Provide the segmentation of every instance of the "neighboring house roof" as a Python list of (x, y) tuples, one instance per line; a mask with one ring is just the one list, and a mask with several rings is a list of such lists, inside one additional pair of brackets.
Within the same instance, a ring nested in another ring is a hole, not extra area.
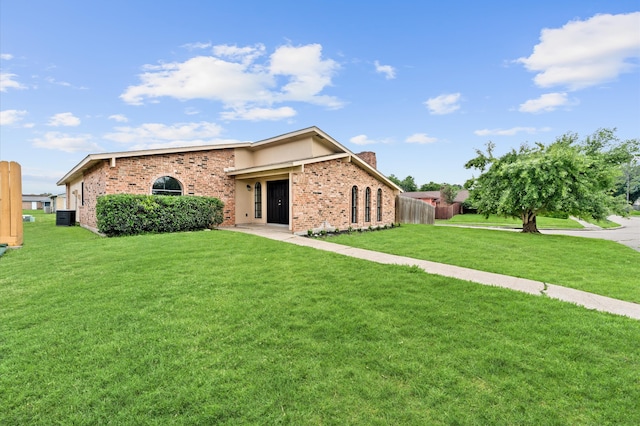
[(25, 202), (50, 202), (51, 200), (49, 196), (37, 195), (22, 195), (22, 201)]
[[(415, 192), (405, 192), (401, 195), (411, 198), (418, 199), (428, 199), (439, 200), (441, 196), (440, 195), (440, 191), (419, 191)], [(468, 198), (469, 194), (469, 190), (459, 190), (453, 202), (464, 202)]]
[(236, 148), (243, 148), (256, 151), (266, 146), (285, 144), (306, 136), (313, 136), (323, 140), (335, 150), (336, 154), (307, 158), (294, 161), (264, 165), (242, 169), (229, 168), (225, 170), (229, 175), (241, 176), (245, 174), (282, 169), (340, 158), (346, 158), (396, 190), (402, 193), (402, 189), (373, 167), (316, 126), (307, 128), (255, 142), (243, 142), (228, 144), (222, 144), (182, 147), (176, 147), (145, 150), (91, 154), (86, 157), (57, 182), (57, 185), (64, 185), (82, 176), (83, 172), (99, 162), (109, 159), (114, 165), (116, 159), (120, 158), (190, 152)]

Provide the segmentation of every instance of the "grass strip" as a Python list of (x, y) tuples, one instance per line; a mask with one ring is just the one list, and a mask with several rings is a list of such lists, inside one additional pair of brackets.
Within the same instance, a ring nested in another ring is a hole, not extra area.
[[(437, 225), (458, 225), (484, 227), (491, 227), (522, 228), (522, 221), (519, 219), (495, 215), (486, 216), (478, 214), (465, 214), (454, 216), (450, 219), (445, 220), (441, 219), (435, 221)], [(584, 227), (581, 224), (571, 219), (563, 219), (539, 216), (537, 216), (537, 224), (539, 229), (580, 229)]]
[(640, 285), (637, 280), (640, 275), (640, 253), (620, 244), (606, 240), (555, 235), (527, 234), (495, 230), (421, 225), (403, 225), (399, 228), (377, 232), (355, 233), (331, 237), (331, 242), (399, 255), (535, 280), (569, 287), (640, 304)]

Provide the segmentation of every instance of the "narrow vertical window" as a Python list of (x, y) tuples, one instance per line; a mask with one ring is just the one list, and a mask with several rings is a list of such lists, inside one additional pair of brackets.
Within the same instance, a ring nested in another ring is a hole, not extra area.
[(377, 217), (377, 221), (380, 222), (382, 221), (382, 190), (378, 188), (377, 193), (377, 211), (376, 213)]
[(353, 223), (357, 223), (358, 211), (357, 212), (358, 196), (358, 190), (357, 186), (353, 186), (352, 188), (351, 195), (351, 222)]
[(368, 186), (365, 191), (365, 222), (370, 222), (371, 220), (371, 190)]
[(258, 219), (262, 218), (262, 197), (261, 184), (260, 182), (256, 182), (254, 188), (254, 196), (255, 214), (255, 218)]
[(84, 182), (81, 182), (81, 204), (83, 207), (85, 203), (84, 196)]

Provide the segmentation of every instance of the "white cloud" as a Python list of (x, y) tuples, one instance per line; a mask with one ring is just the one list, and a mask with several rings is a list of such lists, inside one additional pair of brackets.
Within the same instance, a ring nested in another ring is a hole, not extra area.
[(519, 106), (519, 111), (531, 113), (550, 112), (555, 110), (559, 107), (564, 106), (576, 105), (577, 101), (569, 101), (567, 93), (548, 93), (540, 96), (540, 98), (528, 100)]
[(68, 87), (79, 90), (87, 90), (87, 87), (81, 86), (76, 86), (68, 82), (56, 80), (55, 78), (51, 77), (45, 77), (44, 80), (48, 83), (65, 87)]
[(229, 62), (210, 56), (198, 56), (181, 63), (172, 63), (155, 66), (145, 66), (146, 72), (140, 76), (142, 83), (136, 86), (131, 86), (119, 97), (129, 104), (142, 105), (145, 98), (152, 99), (165, 96), (183, 100), (195, 99), (199, 98), (217, 100), (229, 105), (260, 101), (264, 102), (269, 101), (272, 96), (268, 89), (274, 83), (272, 77), (262, 72), (251, 72), (246, 65), (233, 62)]
[(0, 125), (9, 125), (14, 124), (21, 120), (27, 114), (27, 110), (4, 110), (0, 112)]
[(80, 125), (81, 122), (79, 118), (75, 117), (71, 112), (66, 112), (64, 113), (60, 113), (56, 114), (49, 119), (48, 125), (58, 127), (60, 126), (73, 127)]
[(58, 150), (71, 153), (78, 152), (90, 152), (103, 151), (96, 143), (92, 142), (92, 136), (87, 134), (74, 136), (58, 132), (46, 132), (43, 138), (37, 138), (32, 140), (34, 146), (47, 149)]
[(370, 139), (369, 139), (366, 135), (363, 134), (352, 137), (350, 140), (351, 143), (358, 145), (367, 145), (374, 144), (378, 143), (378, 141)]
[(386, 79), (395, 79), (395, 68), (389, 65), (381, 65), (376, 59), (375, 64), (376, 72), (384, 74)]
[(0, 54), (0, 59), (5, 60), (9, 60), (13, 59), (13, 55), (11, 54)]
[(334, 97), (320, 94), (324, 89), (331, 85), (331, 80), (339, 65), (331, 59), (322, 59), (322, 46), (318, 44), (299, 46), (280, 46), (263, 62), (256, 61), (266, 53), (263, 45), (259, 45), (240, 47), (228, 45), (219, 45), (212, 48), (213, 56), (197, 56), (182, 62), (145, 66), (145, 72), (139, 76), (141, 81), (139, 85), (129, 86), (120, 97), (127, 103), (139, 105), (145, 101), (163, 97), (172, 97), (180, 100), (207, 99), (222, 102), (224, 107), (232, 111), (229, 115), (241, 118), (243, 111), (266, 109), (272, 109), (273, 104), (291, 101), (304, 102), (320, 105), (331, 108), (340, 108), (343, 102)]
[(431, 137), (424, 133), (416, 133), (406, 138), (405, 142), (410, 143), (427, 144), (437, 142), (438, 139), (434, 137)]
[(215, 45), (212, 50), (215, 56), (226, 58), (235, 62), (240, 62), (244, 64), (251, 64), (259, 57), (264, 55), (266, 51), (266, 47), (260, 43), (253, 46), (238, 47), (235, 45)]
[(26, 89), (26, 86), (22, 84), (15, 80), (16, 74), (6, 73), (0, 73), (0, 92), (6, 92), (8, 88), (15, 89)]
[(70, 87), (72, 86), (70, 83), (62, 81), (58, 81), (56, 80), (52, 77), (46, 77), (45, 80), (46, 81), (52, 84), (54, 84), (66, 87)]
[(211, 47), (212, 46), (210, 42), (196, 42), (192, 43), (188, 43), (181, 46), (189, 50), (202, 49), (206, 49)]
[(273, 120), (278, 120), (295, 116), (296, 112), (292, 107), (281, 107), (279, 108), (257, 108), (236, 110), (222, 113), (221, 118), (225, 120), (248, 120), (252, 121)]
[(548, 127), (541, 128), (529, 127), (514, 127), (507, 129), (485, 129), (473, 131), (475, 135), (482, 136), (487, 136), (491, 135), (502, 136), (513, 136), (519, 133), (536, 134), (542, 132), (547, 132), (552, 129)]
[(441, 115), (448, 114), (454, 112), (460, 108), (459, 104), (461, 97), (461, 93), (455, 93), (451, 94), (445, 94), (432, 98), (428, 99), (425, 103), (431, 114), (437, 115)]
[(339, 67), (338, 63), (330, 59), (322, 60), (322, 46), (318, 43), (298, 47), (288, 46), (281, 46), (270, 56), (269, 73), (275, 76), (281, 75), (289, 77), (289, 82), (281, 88), (281, 93), (274, 97), (279, 101), (302, 101), (334, 108), (338, 108), (342, 106), (341, 102), (333, 97), (318, 95), (324, 88), (331, 85), (331, 78)]
[(622, 73), (629, 72), (637, 68), (637, 60), (640, 56), (640, 11), (635, 13), (612, 15), (608, 14), (596, 15), (584, 21), (576, 20), (570, 21), (561, 28), (551, 29), (546, 28), (541, 31), (540, 42), (529, 57), (518, 59), (527, 69), (537, 73), (533, 81), (541, 87), (565, 86), (572, 91), (596, 85), (613, 80)]
[(115, 132), (106, 134), (102, 137), (105, 139), (129, 145), (128, 149), (143, 149), (178, 146), (189, 146), (213, 144), (230, 141), (219, 139), (222, 129), (218, 124), (207, 122), (192, 123), (177, 123), (172, 125), (168, 125), (160, 123), (145, 123), (138, 127), (116, 127)]
[(128, 122), (128, 118), (125, 115), (121, 114), (116, 114), (109, 116), (108, 119), (113, 120), (117, 122), (123, 123)]

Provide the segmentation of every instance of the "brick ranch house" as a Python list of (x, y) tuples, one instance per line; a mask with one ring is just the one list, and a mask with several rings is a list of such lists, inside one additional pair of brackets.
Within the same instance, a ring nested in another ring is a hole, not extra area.
[(395, 197), (403, 191), (376, 169), (376, 158), (373, 152), (354, 154), (317, 127), (311, 127), (256, 142), (92, 154), (86, 157), (56, 183), (66, 187), (67, 209), (76, 211), (76, 222), (93, 231), (97, 230), (96, 205), (98, 197), (109, 194), (168, 194), (218, 197), (225, 205), (223, 227), (247, 224), (276, 224), (284, 226), (292, 233), (303, 234), (310, 229), (316, 231), (390, 225), (395, 221)]

